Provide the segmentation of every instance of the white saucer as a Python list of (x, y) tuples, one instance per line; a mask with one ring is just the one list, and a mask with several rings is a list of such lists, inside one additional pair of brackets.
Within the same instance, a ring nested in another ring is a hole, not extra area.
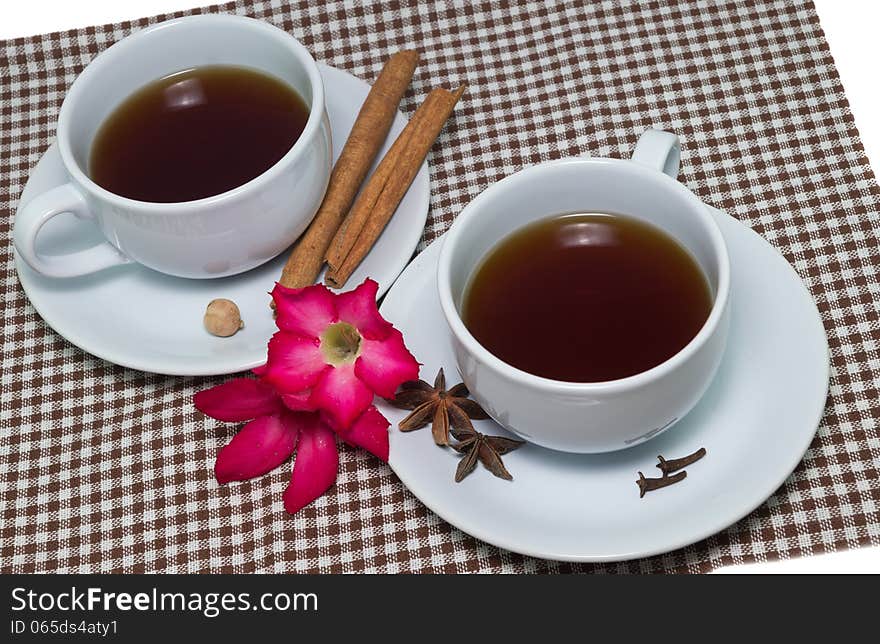
[[(491, 544), (526, 555), (567, 561), (619, 561), (667, 552), (708, 537), (747, 515), (777, 490), (799, 462), (811, 442), (823, 413), (829, 378), (829, 353), (823, 325), (811, 296), (785, 259), (757, 234), (724, 213), (713, 209), (730, 250), (732, 270), (732, 316), (728, 347), (716, 379), (699, 405), (670, 431), (631, 449), (603, 455), (573, 455), (528, 445), (503, 457), (514, 481), (498, 480), (480, 465), (463, 483), (452, 482), (458, 458), (454, 452), (434, 446), (429, 428), (404, 434), (395, 428), (405, 414), (383, 402), (380, 409), (392, 422), (390, 465), (402, 481), (427, 507), (456, 527)], [(382, 314), (403, 332), (407, 345), (422, 365), (420, 377), (431, 382), (438, 368), (445, 368), (448, 385), (460, 381), (436, 291), (436, 268), (440, 246), (439, 240), (417, 257), (396, 282), (381, 307)], [(704, 446), (708, 456), (687, 468), (686, 480), (639, 498), (637, 471), (656, 478), (658, 453), (669, 459), (689, 454)], [(508, 435), (492, 421), (479, 421), (478, 432)]]
[[(16, 253), (16, 267), (23, 289), (45, 322), (73, 344), (90, 353), (113, 363), (145, 371), (174, 375), (211, 375), (243, 371), (265, 363), (267, 341), (276, 330), (269, 306), (268, 294), (286, 262), (286, 252), (268, 263), (241, 275), (213, 280), (190, 280), (167, 276), (136, 265), (127, 265), (85, 277), (69, 279), (49, 279), (33, 271)], [(351, 288), (369, 276), (378, 282), (380, 295), (386, 291), (406, 265), (422, 235), (431, 199), (427, 162), (421, 168), (397, 212), (365, 260), (350, 279)], [(318, 63), (324, 80), (333, 141), (334, 159), (338, 157), (370, 85), (346, 72)], [(90, 247), (102, 239), (95, 226), (64, 214), (49, 221), (39, 236), (38, 248), (42, 253), (59, 254)], [(218, 296), (234, 300), (240, 308), (246, 327), (231, 338), (216, 338), (205, 331), (201, 322), (207, 303)], [(35, 196), (67, 180), (54, 142), (33, 170), (19, 202), (19, 208)], [(384, 148), (377, 157), (381, 158), (408, 120), (398, 113)]]

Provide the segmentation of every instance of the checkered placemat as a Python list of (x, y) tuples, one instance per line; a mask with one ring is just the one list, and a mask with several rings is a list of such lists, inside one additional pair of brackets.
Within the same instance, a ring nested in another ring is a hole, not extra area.
[(468, 91), (431, 155), (432, 204), (423, 244), (441, 234), (464, 205), (490, 184), (529, 164), (566, 155), (628, 156), (640, 132), (650, 127), (676, 131), (683, 140), (682, 181), (704, 200), (741, 219), (781, 250), (807, 283), (821, 310), (832, 353), (832, 381), (825, 417), (804, 462), (766, 504), (730, 529), (688, 548), (659, 557), (620, 564), (581, 566), (525, 558), (481, 543), (446, 524), (410, 494), (387, 467), (363, 451), (343, 449), (337, 486), (316, 503), (291, 518), (279, 502), (289, 475), (285, 468), (250, 482), (219, 487), (212, 477), (213, 458), (236, 428), (204, 419), (190, 404), (193, 392), (223, 379), (171, 378), (126, 370), (86, 355), (46, 327), (22, 293), (13, 265), (11, 229), (17, 201), (30, 171), (53, 138), (55, 118), (67, 87), (96, 53), (155, 18), (0, 42), (0, 226), (3, 291), (2, 378), (0, 387), (0, 568), (3, 572), (194, 571), (703, 571), (723, 564), (818, 553), (880, 542), (880, 361), (879, 190), (866, 158), (814, 8), (809, 2), (703, 2), (440, 3), (234, 2), (207, 10), (255, 15), (292, 32), (320, 60), (371, 80), (392, 51), (415, 46), (424, 57), (402, 108), (410, 114), (430, 86), (468, 84)]

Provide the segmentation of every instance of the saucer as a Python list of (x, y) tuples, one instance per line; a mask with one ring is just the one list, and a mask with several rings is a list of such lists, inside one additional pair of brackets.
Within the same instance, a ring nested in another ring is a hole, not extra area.
[[(811, 443), (823, 413), (829, 378), (829, 353), (823, 325), (811, 296), (786, 260), (756, 233), (724, 213), (711, 208), (729, 247), (732, 271), (730, 331), (727, 348), (715, 380), (696, 408), (667, 432), (640, 445), (618, 452), (594, 455), (566, 454), (528, 444), (504, 456), (504, 463), (515, 479), (509, 482), (495, 477), (481, 465), (458, 485), (453, 480), (459, 458), (453, 450), (435, 447), (428, 428), (402, 434), (395, 426), (407, 414), (383, 402), (378, 405), (392, 423), (389, 464), (407, 488), (437, 515), (456, 527), (490, 544), (529, 556), (568, 561), (620, 561), (664, 553), (704, 539), (745, 517), (778, 489), (795, 468)], [(380, 312), (403, 333), (408, 347), (422, 364), (421, 379), (431, 381), (442, 366), (450, 385), (459, 381), (450, 337), (437, 294), (436, 271), (441, 241), (436, 241), (412, 262), (388, 293)], [(657, 478), (657, 454), (669, 459), (689, 455), (702, 446), (708, 451), (703, 459), (687, 467), (687, 477), (680, 483), (639, 496), (638, 472)], [(491, 420), (475, 422), (478, 432), (512, 436)]]
[[(186, 279), (168, 276), (132, 263), (83, 277), (64, 279), (47, 278), (33, 271), (16, 253), (16, 269), (25, 293), (44, 321), (62, 336), (85, 351), (116, 364), (145, 371), (173, 375), (213, 375), (244, 371), (265, 362), (267, 341), (276, 330), (267, 295), (280, 275), (287, 256), (286, 252), (267, 263), (240, 275), (210, 280)], [(427, 217), (430, 199), (429, 173), (425, 161), (387, 228), (347, 283), (346, 290), (370, 277), (378, 282), (380, 295), (386, 291), (405, 267), (421, 237)], [(334, 161), (338, 157), (370, 86), (349, 73), (318, 63), (326, 88), (326, 105), (332, 130)], [(104, 240), (96, 227), (67, 214), (50, 219), (39, 235), (38, 250), (50, 254), (60, 254), (87, 248)], [(223, 297), (237, 302), (246, 327), (230, 338), (220, 338), (209, 335), (201, 324), (205, 309), (210, 300)], [(57, 147), (53, 142), (34, 169), (20, 198), (19, 208), (35, 196), (67, 181)], [(398, 112), (377, 164), (408, 120)]]

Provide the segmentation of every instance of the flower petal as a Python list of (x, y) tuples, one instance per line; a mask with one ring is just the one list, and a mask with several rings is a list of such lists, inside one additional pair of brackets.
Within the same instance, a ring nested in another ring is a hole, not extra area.
[(341, 434), (346, 442), (363, 448), (387, 463), (389, 452), (389, 443), (388, 428), (390, 423), (374, 406), (370, 406), (352, 425), (350, 429)]
[(195, 406), (203, 413), (218, 420), (230, 422), (236, 422), (248, 420), (278, 412), (281, 408), (279, 397), (272, 387), (258, 380), (247, 378), (238, 378), (196, 393), (193, 400)]
[(339, 294), (336, 300), (336, 306), (340, 320), (348, 323), (356, 327), (362, 336), (372, 339), (384, 339), (393, 327), (379, 313), (376, 300), (378, 285), (374, 280), (368, 278), (354, 290)]
[(417, 379), (419, 371), (419, 364), (405, 346), (401, 332), (392, 328), (384, 340), (369, 340), (365, 336), (362, 340), (362, 347), (360, 355), (355, 365), (355, 375), (378, 395), (387, 398), (393, 397), (399, 385), (405, 381)]
[(277, 312), (276, 323), (279, 329), (314, 338), (318, 338), (327, 326), (337, 321), (337, 313), (335, 303), (336, 295), (324, 286), (320, 284), (298, 289), (290, 289), (276, 283), (271, 295), (275, 303)]
[(293, 411), (315, 411), (317, 409), (310, 399), (311, 395), (311, 389), (305, 389), (299, 392), (288, 394), (282, 394), (280, 397), (284, 406)]
[(301, 427), (299, 443), (290, 482), (283, 495), (284, 506), (287, 512), (293, 514), (319, 497), (335, 482), (338, 468), (338, 456), (334, 432), (320, 420), (317, 414), (303, 414), (306, 418)]
[(246, 424), (218, 454), (215, 463), (215, 475), (218, 482), (222, 484), (231, 481), (246, 480), (267, 473), (279, 465), (292, 454), (296, 445), (299, 424), (296, 415), (285, 412), (263, 416)]
[(350, 364), (344, 364), (327, 369), (312, 390), (311, 402), (318, 408), (326, 412), (337, 431), (343, 431), (349, 428), (354, 420), (369, 406), (373, 398), (373, 392), (362, 382), (356, 377), (354, 365)]
[(284, 393), (292, 393), (311, 387), (328, 367), (320, 350), (318, 340), (282, 331), (273, 334), (268, 345), (268, 363), (263, 378)]

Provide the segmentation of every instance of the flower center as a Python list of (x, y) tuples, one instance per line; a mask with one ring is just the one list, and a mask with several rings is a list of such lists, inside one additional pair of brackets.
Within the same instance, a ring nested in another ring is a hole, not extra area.
[(353, 363), (361, 353), (362, 339), (357, 329), (351, 324), (344, 322), (338, 322), (327, 327), (320, 337), (320, 348), (327, 363), (334, 366)]

